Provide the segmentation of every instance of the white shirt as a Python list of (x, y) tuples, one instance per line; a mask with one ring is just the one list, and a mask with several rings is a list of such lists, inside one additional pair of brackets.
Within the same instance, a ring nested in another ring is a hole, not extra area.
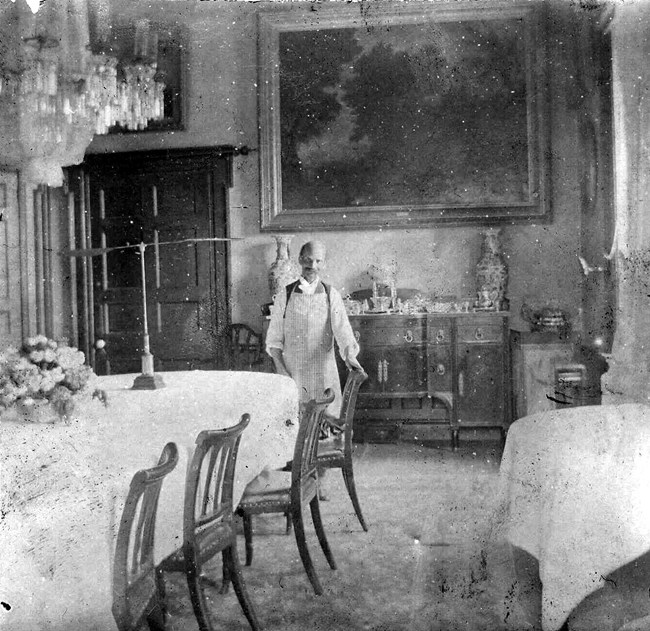
[(320, 280), (317, 276), (313, 282), (309, 282), (301, 276), (299, 279), (299, 287), (302, 293), (309, 295), (313, 295), (316, 291), (318, 284)]

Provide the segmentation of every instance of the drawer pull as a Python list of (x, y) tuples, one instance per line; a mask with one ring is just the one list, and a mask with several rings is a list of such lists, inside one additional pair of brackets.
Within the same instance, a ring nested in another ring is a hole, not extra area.
[(437, 374), (441, 376), (445, 375), (446, 371), (444, 364), (440, 363), (439, 363), (436, 368), (436, 370)]
[(439, 329), (436, 334), (436, 341), (440, 342), (444, 340), (445, 338), (445, 333), (443, 329)]
[(482, 328), (480, 327), (478, 327), (475, 329), (474, 336), (476, 340), (481, 340), (484, 338), (484, 334)]
[(361, 335), (359, 330), (354, 330), (353, 333), (354, 337), (357, 342), (359, 342)]
[(406, 331), (406, 335), (404, 335), (404, 340), (408, 343), (410, 343), (414, 341), (414, 338), (413, 333), (410, 329)]

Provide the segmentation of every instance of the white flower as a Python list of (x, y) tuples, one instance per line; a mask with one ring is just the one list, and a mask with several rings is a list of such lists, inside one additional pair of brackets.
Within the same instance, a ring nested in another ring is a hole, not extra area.
[[(59, 406), (69, 400), (71, 405), (75, 393), (89, 388), (95, 375), (90, 367), (85, 364), (85, 355), (75, 348), (62, 345), (42, 335), (27, 338), (20, 349), (10, 347), (0, 354), (0, 408), (6, 408), (21, 403), (25, 405), (32, 406), (40, 402), (48, 402)], [(63, 413), (57, 408), (58, 413)]]
[(67, 371), (80, 366), (84, 364), (85, 357), (83, 353), (72, 347), (60, 347), (57, 351), (57, 361), (63, 370)]
[(65, 379), (65, 375), (62, 368), (59, 366), (57, 366), (51, 370), (50, 373), (55, 382), (58, 383), (64, 380)]
[(55, 381), (51, 374), (50, 375), (48, 370), (47, 374), (43, 374), (40, 384), (40, 391), (45, 393), (49, 392), (53, 389), (55, 385)]
[(26, 395), (28, 391), (28, 389), (25, 385), (21, 385), (16, 387), (15, 392), (16, 397), (18, 398), (22, 397)]
[(29, 392), (33, 394), (37, 394), (41, 389), (42, 379), (39, 373), (35, 375), (31, 375), (27, 380), (26, 385)]

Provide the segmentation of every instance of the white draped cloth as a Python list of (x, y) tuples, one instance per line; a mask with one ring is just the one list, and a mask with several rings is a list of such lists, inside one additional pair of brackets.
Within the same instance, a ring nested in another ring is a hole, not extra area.
[(0, 599), (11, 607), (0, 607), (0, 628), (15, 631), (116, 631), (111, 611), (111, 583), (116, 534), (130, 482), (137, 470), (155, 465), (166, 442), (174, 441), (179, 449), (179, 464), (165, 479), (160, 498), (155, 537), (155, 557), (156, 563), (182, 545), (182, 511), (185, 475), (198, 433), (204, 429), (216, 429), (235, 425), (246, 411), (252, 418), (242, 437), (237, 463), (234, 496), (235, 506), (248, 482), (265, 467), (280, 468), (292, 457), (298, 425), (298, 393), (294, 381), (287, 377), (264, 373), (217, 371), (192, 371), (161, 374), (167, 386), (155, 391), (130, 390), (135, 374), (100, 378), (98, 386), (107, 392), (107, 406), (96, 400), (78, 406), (69, 424), (35, 424), (0, 421), (0, 443), (4, 452), (0, 464), (0, 532)]
[(519, 419), (510, 427), (500, 467), (500, 491), (499, 522), (508, 541), (537, 558), (542, 586), (542, 624), (544, 631), (555, 631), (560, 628), (574, 607), (591, 593), (602, 587), (608, 574), (650, 551), (650, 406), (633, 404), (616, 406), (591, 406), (544, 412)]

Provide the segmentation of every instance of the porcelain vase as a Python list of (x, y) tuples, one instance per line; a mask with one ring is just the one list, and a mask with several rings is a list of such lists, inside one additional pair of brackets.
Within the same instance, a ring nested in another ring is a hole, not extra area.
[(507, 309), (507, 301), (505, 297), (508, 275), (508, 269), (501, 252), (500, 235), (501, 230), (497, 228), (490, 228), (483, 233), (482, 253), (476, 267), (476, 286), (477, 298), (475, 304), (475, 308), (483, 310), (491, 310), (498, 311)]
[(274, 236), (276, 243), (276, 258), (270, 268), (268, 277), (270, 290), (272, 298), (288, 284), (296, 280), (300, 274), (300, 269), (296, 263), (291, 260), (290, 245), (292, 239), (294, 235), (284, 234)]

